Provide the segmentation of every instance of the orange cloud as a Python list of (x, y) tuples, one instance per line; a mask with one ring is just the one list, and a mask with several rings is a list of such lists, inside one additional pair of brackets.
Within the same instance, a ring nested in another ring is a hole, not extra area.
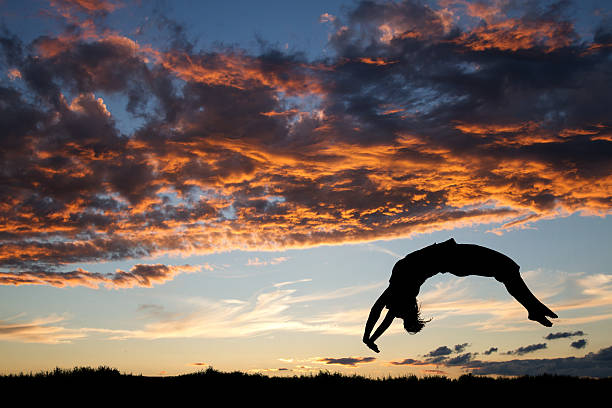
[(463, 7), (467, 15), (481, 19), (481, 23), (463, 33), (452, 42), (477, 51), (483, 51), (489, 49), (497, 49), (507, 51), (515, 51), (533, 48), (537, 46), (545, 47), (547, 52), (572, 44), (575, 39), (573, 32), (573, 26), (570, 22), (554, 20), (549, 18), (530, 19), (525, 17), (515, 18), (509, 18), (504, 7), (510, 6), (506, 0), (497, 0), (490, 2), (458, 0), (440, 0), (439, 5), (443, 7), (450, 7), (456, 9)]
[(310, 67), (301, 63), (286, 67), (280, 72), (265, 69), (261, 62), (249, 56), (239, 53), (217, 54), (211, 54), (204, 56), (194, 56), (183, 53), (170, 52), (164, 54), (160, 54), (159, 58), (162, 65), (183, 80), (192, 81), (213, 85), (229, 86), (242, 90), (255, 86), (266, 86), (281, 92), (300, 95), (309, 94), (324, 94), (324, 90), (318, 82), (317, 77), (309, 73)]
[[(80, 22), (58, 35), (40, 37), (21, 51), (29, 57), (10, 62), (8, 76), (22, 75), (10, 91), (0, 94), (0, 118), (7, 136), (1, 140), (0, 265), (4, 284), (45, 284), (57, 286), (126, 287), (158, 285), (187, 270), (161, 266), (100, 274), (76, 268), (73, 264), (169, 254), (200, 254), (239, 249), (272, 250), (396, 238), (424, 232), (493, 222), (492, 231), (524, 227), (537, 220), (573, 214), (609, 214), (612, 180), (609, 157), (610, 129), (605, 109), (609, 60), (602, 47), (583, 54), (593, 44), (573, 42), (572, 25), (548, 16), (506, 18), (497, 2), (488, 5), (449, 1), (444, 7), (462, 6), (486, 22), (469, 31), (451, 30), (455, 9), (436, 11), (417, 3), (360, 3), (342, 31), (329, 38), (338, 56), (310, 63), (300, 56), (280, 52), (256, 56), (234, 48), (195, 52), (189, 47), (160, 50), (95, 24), (90, 13), (114, 11), (103, 2), (82, 2), (62, 2), (68, 23)], [(557, 47), (569, 47), (566, 57), (572, 62), (558, 66), (550, 82), (547, 73)], [(125, 117), (138, 119), (137, 129), (119, 128)], [(520, 70), (508, 53), (523, 51)], [(376, 42), (376, 57), (372, 57), (370, 40)], [(576, 77), (585, 78), (583, 87), (575, 86)], [(505, 51), (471, 53), (465, 49)]]
[(101, 12), (111, 12), (123, 6), (119, 1), (99, 0), (51, 0), (50, 2), (52, 6), (60, 8), (74, 8), (80, 11), (88, 13)]
[(183, 273), (191, 273), (200, 271), (202, 267), (186, 265), (178, 266), (170, 266), (159, 264), (148, 265), (137, 264), (127, 272), (120, 270), (110, 274), (104, 274), (86, 271), (80, 268), (75, 271), (69, 272), (24, 272), (20, 273), (0, 272), (0, 285), (48, 285), (58, 287), (67, 287), (82, 286), (97, 289), (101, 284), (108, 288), (129, 288), (138, 286), (143, 287), (151, 287), (155, 284), (161, 284), (173, 279), (177, 275)]
[(11, 80), (21, 79), (22, 77), (21, 72), (17, 69), (13, 68), (8, 70), (7, 75)]
[(336, 19), (336, 17), (335, 16), (328, 13), (324, 13), (320, 15), (319, 22), (324, 23), (331, 23), (335, 21)]
[(358, 60), (361, 62), (367, 64), (382, 66), (394, 64), (398, 63), (398, 61), (385, 61), (384, 59), (378, 58), (373, 58), (365, 57)]
[(492, 2), (487, 2), (479, 1), (473, 2), (465, 0), (438, 0), (438, 5), (442, 7), (450, 7), (458, 5), (464, 6), (468, 15), (473, 17), (477, 17), (488, 23), (498, 18), (502, 15), (502, 11), (501, 6), (507, 1), (503, 0), (496, 0)]
[(482, 135), (499, 133), (516, 132), (526, 130), (534, 130), (538, 128), (538, 124), (531, 122), (526, 123), (516, 124), (489, 124), (491, 125), (483, 124), (473, 124), (459, 123), (454, 127), (465, 133), (469, 133)]
[(514, 51), (542, 46), (549, 52), (570, 45), (574, 40), (571, 25), (557, 22), (528, 22), (518, 19), (508, 19), (498, 22), (476, 27), (471, 31), (463, 34), (452, 42), (477, 51), (483, 51), (489, 49), (496, 49), (508, 51)]

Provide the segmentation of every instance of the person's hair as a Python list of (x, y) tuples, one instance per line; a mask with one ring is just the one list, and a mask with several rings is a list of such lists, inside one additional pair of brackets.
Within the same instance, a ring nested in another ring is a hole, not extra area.
[(421, 315), (420, 306), (415, 299), (415, 305), (410, 314), (404, 316), (404, 327), (406, 331), (410, 334), (415, 334), (421, 331), (426, 324), (432, 320), (431, 318), (427, 320), (422, 319)]

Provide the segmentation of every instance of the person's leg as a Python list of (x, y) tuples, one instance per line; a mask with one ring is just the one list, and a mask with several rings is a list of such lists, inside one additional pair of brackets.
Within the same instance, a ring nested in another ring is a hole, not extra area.
[(558, 318), (558, 316), (536, 298), (534, 294), (529, 289), (518, 272), (503, 277), (506, 278), (502, 281), (510, 294), (528, 310), (528, 318), (538, 322), (545, 326), (549, 327), (553, 325), (546, 317)]

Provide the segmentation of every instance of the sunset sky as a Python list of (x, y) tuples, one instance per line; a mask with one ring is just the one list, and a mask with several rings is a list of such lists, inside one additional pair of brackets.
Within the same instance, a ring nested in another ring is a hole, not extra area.
[[(172, 375), (212, 368), (293, 376), (326, 370), (374, 376), (458, 374), (516, 375), (550, 373), (612, 377), (612, 5), (608, 0), (572, 1), (485, 0), (377, 1), (295, 1), (0, 0), (0, 373), (16, 373), (63, 367), (104, 365), (142, 375)], [(424, 318), (434, 318), (419, 335), (408, 335), (398, 319), (378, 343), (382, 353), (373, 353), (361, 341), (369, 309), (387, 285), (394, 263), (411, 251), (452, 237), (458, 242), (481, 244), (509, 255), (521, 266), (522, 276), (535, 295), (560, 316), (549, 329), (527, 319), (527, 313), (494, 278), (438, 275), (426, 282), (419, 295)]]

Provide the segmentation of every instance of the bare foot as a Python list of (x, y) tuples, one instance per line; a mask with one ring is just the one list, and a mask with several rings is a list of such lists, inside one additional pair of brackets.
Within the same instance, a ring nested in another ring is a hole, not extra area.
[(369, 348), (377, 353), (379, 353), (380, 352), (378, 346), (373, 342), (367, 342), (366, 344)]
[(539, 322), (539, 323), (543, 325), (543, 326), (550, 327), (552, 326), (552, 322), (551, 322), (543, 315), (531, 315), (531, 313), (528, 317), (528, 319)]

